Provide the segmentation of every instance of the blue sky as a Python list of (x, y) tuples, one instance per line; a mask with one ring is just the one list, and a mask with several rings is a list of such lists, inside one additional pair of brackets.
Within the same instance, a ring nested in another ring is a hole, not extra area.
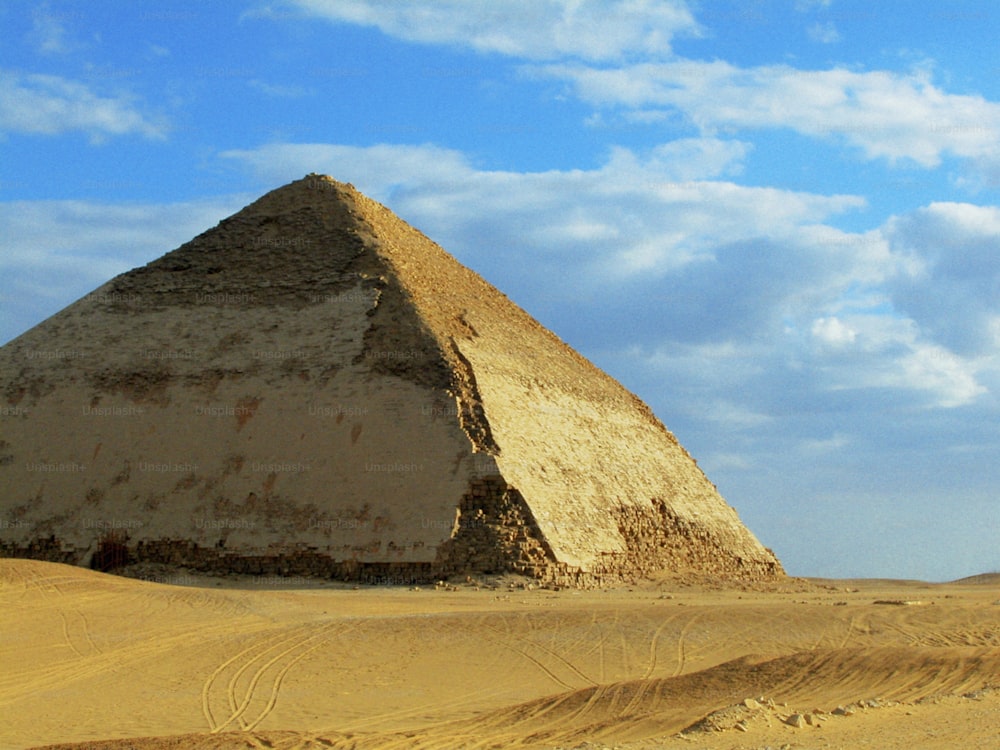
[(136, 2), (51, 0), (0, 4), (0, 342), (8, 341), (116, 274), (170, 251), (268, 190), (315, 170), (353, 183), (432, 237), (651, 405), (756, 533), (796, 575), (947, 578), (1000, 569), (1000, 87), (1000, 59), (994, 50), (1000, 10), (988, 1), (872, 3), (838, 0), (649, 1), (277, 0)]

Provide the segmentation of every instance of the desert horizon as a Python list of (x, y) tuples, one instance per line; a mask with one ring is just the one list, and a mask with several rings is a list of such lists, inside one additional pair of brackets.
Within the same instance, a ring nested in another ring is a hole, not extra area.
[(888, 580), (796, 578), (759, 582), (664, 576), (608, 589), (560, 588), (517, 576), (480, 576), (425, 586), (391, 587), (278, 577), (212, 576), (165, 567), (133, 566), (121, 576), (49, 562), (1, 558), (0, 583), (4, 723), (0, 724), (0, 747), (96, 750), (195, 748), (537, 748), (911, 748), (999, 747), (1000, 743), (1000, 574), (990, 573), (946, 583)]

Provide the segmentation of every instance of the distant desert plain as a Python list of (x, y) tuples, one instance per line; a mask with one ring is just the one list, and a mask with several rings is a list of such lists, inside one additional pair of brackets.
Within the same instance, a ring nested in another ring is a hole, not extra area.
[(150, 566), (125, 571), (130, 577), (33, 560), (0, 558), (0, 748), (155, 749), (312, 748), (883, 748), (1000, 748), (1000, 575), (986, 575), (945, 584), (879, 580), (784, 579), (743, 585), (696, 578), (649, 580), (615, 588), (580, 590), (532, 585), (527, 579), (484, 577), (419, 587), (362, 586), (296, 578), (210, 577)]

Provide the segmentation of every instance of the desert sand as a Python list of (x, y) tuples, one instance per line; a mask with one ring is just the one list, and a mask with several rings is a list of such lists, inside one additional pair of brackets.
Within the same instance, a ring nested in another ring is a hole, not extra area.
[(361, 587), (303, 579), (208, 577), (160, 568), (157, 581), (144, 581), (48, 562), (0, 558), (0, 747), (152, 748), (659, 748), (1000, 748), (1000, 575), (940, 584), (901, 581), (788, 579), (766, 584), (716, 584), (707, 579), (647, 581), (630, 587), (591, 590), (536, 588), (519, 579), (487, 579), (421, 588)]

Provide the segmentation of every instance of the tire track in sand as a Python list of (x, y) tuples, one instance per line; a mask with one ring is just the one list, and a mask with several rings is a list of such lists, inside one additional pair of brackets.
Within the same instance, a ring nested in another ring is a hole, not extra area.
[[(636, 710), (642, 702), (650, 686), (650, 679), (657, 666), (659, 641), (666, 626), (678, 618), (681, 613), (677, 613), (667, 618), (658, 626), (650, 640), (650, 653), (645, 672), (628, 703), (621, 709), (620, 716), (627, 716)], [(689, 619), (682, 628), (678, 636), (677, 647), (677, 665), (672, 676), (678, 676), (683, 669), (685, 658), (685, 637), (694, 623), (699, 619), (700, 615), (696, 612)]]
[[(528, 652), (527, 647), (533, 647), (544, 654), (549, 656), (567, 669), (588, 686), (595, 686), (599, 684), (584, 673), (566, 658), (553, 649), (532, 640), (528, 640), (523, 634), (519, 637), (512, 632), (511, 626), (507, 618), (502, 617), (505, 632), (492, 625), (484, 624), (485, 627), (500, 636), (500, 644), (520, 655), (539, 668), (554, 682), (565, 690), (570, 691), (578, 689), (580, 685), (573, 685), (562, 678), (548, 665), (543, 662), (544, 657), (540, 658)], [(528, 631), (533, 634), (535, 627), (528, 621)], [(523, 648), (517, 642), (525, 644)]]
[(677, 664), (672, 676), (675, 677), (682, 674), (685, 667), (687, 655), (687, 638), (694, 624), (701, 619), (701, 613), (695, 613), (688, 621), (682, 629), (679, 635), (677, 643)]
[[(302, 651), (284, 665), (275, 676), (268, 701), (265, 707), (257, 717), (247, 725), (247, 730), (254, 730), (272, 711), (276, 705), (282, 684), (286, 676), (294, 666), (309, 654), (329, 642), (325, 638)], [(351, 626), (345, 630), (341, 630), (337, 634), (342, 634), (355, 628)], [(325, 630), (331, 630), (330, 625)]]
[[(587, 675), (572, 662), (557, 650), (541, 643), (536, 640), (526, 641), (526, 642), (555, 659), (556, 661), (561, 663), (588, 686), (597, 687), (600, 683)], [(572, 645), (567, 648), (572, 648), (585, 640), (586, 636), (582, 636)], [(529, 621), (529, 629), (533, 634), (537, 630), (536, 626)], [(557, 636), (557, 631), (553, 631), (552, 638)]]
[[(240, 729), (245, 731), (255, 728), (270, 714), (277, 702), (282, 683), (292, 667), (314, 650), (326, 644), (330, 632), (341, 623), (329, 623), (325, 625), (307, 625), (296, 628), (293, 633), (270, 642), (256, 643), (244, 649), (217, 667), (204, 683), (202, 690), (202, 708), (212, 734), (217, 734), (237, 722)], [(240, 664), (226, 684), (225, 697), (229, 710), (228, 716), (223, 720), (216, 720), (211, 706), (212, 694), (219, 679), (227, 670), (236, 664)], [(268, 677), (270, 682), (265, 704), (253, 718), (246, 718), (252, 704), (262, 698), (257, 689), (263, 680), (266, 684)], [(239, 685), (242, 677), (253, 670), (246, 687), (241, 691)]]
[(60, 578), (43, 578), (37, 575), (30, 577), (21, 573), (21, 578), (24, 594), (33, 589), (37, 591), (43, 601), (55, 608), (61, 622), (63, 640), (80, 659), (103, 653), (93, 639), (87, 617), (79, 607), (68, 608), (60, 605), (69, 599), (59, 584)]

